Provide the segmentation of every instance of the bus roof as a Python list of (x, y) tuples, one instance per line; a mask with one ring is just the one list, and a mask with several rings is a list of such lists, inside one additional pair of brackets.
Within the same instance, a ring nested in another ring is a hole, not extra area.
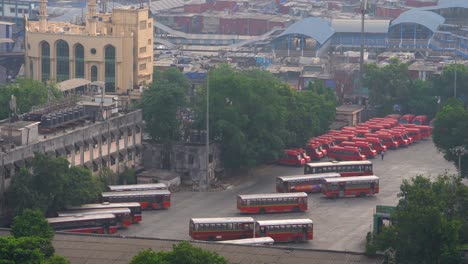
[(310, 167), (316, 167), (329, 166), (334, 165), (332, 166), (341, 165), (345, 166), (350, 165), (371, 165), (372, 163), (371, 161), (365, 160), (363, 161), (337, 161), (325, 162), (321, 162), (307, 163), (306, 165)]
[(243, 200), (252, 199), (259, 199), (278, 198), (288, 198), (303, 197), (307, 197), (307, 194), (304, 192), (295, 192), (293, 193), (276, 193), (256, 194), (252, 194), (238, 195), (239, 198)]
[(111, 214), (96, 214), (92, 215), (83, 215), (65, 216), (61, 217), (47, 218), (47, 220), (49, 224), (66, 222), (79, 221), (95, 220), (108, 219), (116, 219), (115, 215)]
[(223, 218), (192, 218), (189, 220), (195, 224), (207, 224), (226, 223), (253, 223), (254, 219), (251, 217), (227, 217)]
[(300, 224), (313, 224), (313, 221), (310, 219), (284, 219), (280, 220), (260, 220), (255, 222), (260, 226), (277, 225)]
[(170, 194), (170, 191), (166, 190), (146, 190), (142, 191), (129, 191), (109, 192), (104, 192), (102, 193), (102, 197), (120, 197), (135, 196), (139, 196), (158, 195), (165, 195)]
[(141, 207), (140, 203), (136, 202), (120, 203), (116, 203), (102, 202), (104, 203), (88, 204), (84, 204), (80, 206), (74, 206), (68, 207), (65, 209), (72, 210), (81, 210), (96, 209), (115, 208), (126, 208), (137, 207)]
[(163, 183), (153, 183), (151, 184), (144, 184), (124, 185), (109, 185), (108, 188), (111, 191), (117, 191), (136, 190), (148, 190), (163, 189), (167, 189), (167, 185)]
[(131, 212), (129, 208), (106, 208), (102, 209), (98, 209), (80, 210), (71, 210), (58, 212), (58, 216), (67, 216), (82, 215), (86, 215), (107, 214), (122, 214), (122, 213), (126, 214), (130, 214)]
[(270, 237), (258, 237), (254, 238), (249, 238), (232, 240), (218, 241), (218, 243), (231, 244), (251, 245), (260, 244), (272, 244), (274, 243), (274, 239)]
[(325, 178), (340, 177), (342, 176), (338, 173), (320, 173), (316, 174), (299, 175), (287, 176), (278, 176), (277, 178), (282, 180), (283, 181), (293, 181), (311, 179), (320, 179)]
[(350, 177), (332, 178), (325, 178), (324, 181), (330, 183), (335, 182), (339, 182), (358, 181), (364, 181), (375, 180), (379, 180), (379, 177), (374, 175), (370, 175), (368, 176), (358, 176)]

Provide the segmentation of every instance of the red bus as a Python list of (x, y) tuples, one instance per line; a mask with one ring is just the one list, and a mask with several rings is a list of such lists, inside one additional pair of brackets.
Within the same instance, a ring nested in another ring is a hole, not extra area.
[(254, 219), (250, 217), (231, 217), (229, 218), (194, 218), (190, 219), (189, 224), (189, 234), (192, 239), (197, 240), (213, 241), (220, 240), (228, 240), (249, 238), (253, 238), (254, 228)]
[(295, 193), (279, 193), (259, 194), (237, 195), (237, 206), (238, 210), (242, 213), (259, 213), (261, 214), (275, 212), (293, 212), (306, 211), (308, 208), (308, 195), (304, 192), (299, 192)]
[(432, 130), (430, 126), (424, 125), (415, 125), (415, 128), (418, 128), (420, 131), (421, 135), (421, 139), (426, 139), (430, 137), (431, 137)]
[(413, 124), (418, 125), (427, 125), (428, 123), (428, 117), (425, 115), (418, 115), (417, 117), (416, 115), (412, 121)]
[(313, 221), (310, 219), (284, 219), (282, 220), (263, 220), (255, 222), (255, 233), (260, 237), (270, 237), (274, 239), (275, 243), (282, 242), (305, 242), (313, 239)]
[(322, 152), (323, 157), (327, 156), (328, 150), (330, 146), (329, 144), (329, 140), (316, 138), (315, 138), (308, 140), (308, 145), (310, 144), (315, 145), (320, 152)]
[(323, 173), (319, 174), (302, 175), (290, 176), (278, 176), (276, 182), (276, 188), (277, 192), (281, 193), (286, 192), (304, 192), (309, 193), (316, 192), (320, 192), (321, 188), (322, 179), (327, 177), (341, 177), (340, 173)]
[(399, 114), (390, 114), (385, 117), (388, 118), (399, 120), (399, 118), (402, 116)]
[(365, 158), (375, 158), (377, 154), (376, 150), (374, 150), (370, 144), (366, 142), (360, 141), (345, 141), (340, 144), (343, 146), (356, 147), (360, 149), (361, 153), (367, 157)]
[(351, 160), (366, 160), (366, 156), (361, 154), (359, 148), (355, 147), (347, 147), (349, 146), (343, 147), (339, 147), (335, 146), (337, 147), (332, 147), (329, 149), (328, 158), (338, 160), (346, 160), (350, 161)]
[(408, 114), (401, 116), (399, 120), (399, 123), (402, 124), (411, 124), (413, 119), (414, 119), (415, 115), (411, 114)]
[(420, 141), (422, 138), (421, 134), (421, 130), (419, 128), (408, 126), (405, 125), (405, 129), (408, 134), (408, 136), (412, 138), (413, 142)]
[(330, 135), (336, 135), (341, 134), (341, 131), (339, 130), (330, 130), (326, 133)]
[(170, 191), (166, 190), (149, 190), (145, 191), (131, 191), (109, 192), (103, 192), (102, 197), (105, 202), (139, 202), (142, 209), (166, 209), (170, 207), (170, 201), (171, 195)]
[(373, 165), (371, 161), (366, 160), (364, 161), (351, 161), (331, 162), (327, 162), (309, 163), (305, 165), (304, 170), (304, 175), (311, 174), (328, 173), (332, 172), (339, 173), (342, 177), (359, 176), (369, 175), (373, 175)]
[(378, 132), (376, 133), (369, 133), (365, 135), (366, 139), (368, 137), (375, 137), (379, 139), (382, 143), (384, 145), (388, 148), (386, 149), (395, 149), (399, 147), (399, 143), (396, 141), (395, 140), (392, 135), (389, 134), (384, 132)]
[(108, 234), (112, 234), (117, 232), (116, 216), (112, 214), (96, 214), (92, 215), (85, 215), (67, 216), (61, 217), (47, 218), (47, 220), (52, 229), (56, 231), (60, 231), (78, 233), (87, 233)]
[(89, 210), (98, 209), (119, 208), (127, 208), (131, 210), (132, 223), (138, 223), (143, 220), (142, 219), (141, 207), (140, 203), (135, 202), (123, 203), (116, 203), (102, 202), (104, 203), (90, 204), (84, 204), (80, 206), (74, 206), (65, 208), (68, 210), (74, 211)]
[(162, 183), (153, 183), (149, 184), (144, 184), (124, 185), (110, 185), (107, 187), (108, 191), (135, 191), (154, 190), (166, 190), (168, 189), (166, 184)]
[(409, 136), (409, 133), (405, 127), (401, 126), (393, 128), (394, 131), (397, 131), (401, 133), (402, 137), (410, 142), (410, 144), (413, 143), (413, 139)]
[(372, 148), (376, 150), (379, 154), (383, 151), (387, 152), (387, 147), (384, 145), (382, 143), (377, 137), (368, 137), (364, 138), (356, 137), (352, 139), (355, 142), (367, 142), (370, 146), (371, 144)]
[(344, 197), (349, 196), (360, 196), (373, 195), (379, 192), (379, 177), (373, 175), (369, 176), (350, 177), (332, 178), (324, 178), (323, 180), (321, 192), (326, 196), (332, 198)]
[(302, 155), (296, 151), (292, 150), (284, 150), (284, 151), (280, 157), (278, 159), (278, 164), (283, 165), (301, 166), (305, 164), (306, 162)]
[(304, 159), (306, 163), (311, 161), (311, 157), (307, 155), (304, 149), (300, 148), (294, 148), (289, 150), (295, 151), (301, 155)]
[(378, 131), (383, 133), (384, 132), (389, 134), (392, 135), (395, 141), (398, 142), (399, 146), (402, 147), (406, 147), (410, 145), (410, 141), (409, 140), (404, 138), (401, 131), (392, 129), (386, 130), (388, 129), (384, 130)]
[(324, 157), (324, 155), (320, 148), (318, 144), (309, 142), (306, 147), (306, 151), (307, 155), (311, 157), (311, 158), (315, 160), (319, 160)]
[(85, 215), (108, 214), (114, 214), (116, 217), (117, 227), (120, 228), (126, 228), (126, 227), (131, 225), (132, 221), (131, 213), (130, 209), (126, 208), (108, 208), (106, 209), (101, 209), (79, 210), (74, 210), (62, 211), (57, 213), (59, 217), (70, 216)]
[(337, 135), (333, 135), (333, 139), (335, 143), (335, 145), (337, 145), (344, 141), (345, 141), (349, 140), (349, 136)]

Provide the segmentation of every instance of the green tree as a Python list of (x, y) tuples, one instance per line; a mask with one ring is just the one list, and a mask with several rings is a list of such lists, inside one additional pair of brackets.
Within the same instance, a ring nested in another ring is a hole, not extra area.
[(101, 187), (98, 182), (96, 178), (94, 178), (90, 170), (82, 167), (72, 167), (68, 169), (64, 185), (64, 197), (65, 205), (71, 205), (73, 206), (93, 202), (98, 200), (101, 192), (102, 192)]
[(412, 80), (408, 68), (408, 64), (402, 63), (397, 59), (392, 59), (388, 65), (381, 67), (375, 64), (370, 64), (366, 65), (365, 84), (369, 89), (369, 103), (374, 106), (379, 106), (380, 111), (378, 114), (382, 116), (394, 112), (393, 106), (398, 105), (401, 107), (401, 114), (409, 113), (418, 114), (423, 114), (433, 117), (437, 110), (437, 103), (436, 94), (433, 89), (431, 83), (419, 80)]
[(170, 168), (169, 158), (169, 150), (172, 142), (181, 140), (182, 136), (182, 120), (180, 116), (187, 106), (187, 102), (186, 93), (189, 86), (188, 82), (181, 72), (175, 68), (171, 68), (163, 72), (155, 71), (153, 82), (149, 85), (149, 89), (144, 91), (142, 96), (141, 107), (143, 111), (143, 117), (146, 123), (147, 132), (155, 142), (164, 144), (163, 168)]
[(151, 250), (144, 250), (140, 252), (135, 256), (133, 258), (130, 264), (178, 264), (182, 263), (187, 264), (203, 264), (207, 263), (214, 264), (228, 264), (227, 260), (223, 257), (214, 252), (208, 251), (194, 246), (188, 242), (182, 242), (173, 246), (173, 250), (168, 252), (161, 251), (159, 252), (155, 252)]
[(422, 176), (418, 176), (410, 180), (404, 180), (400, 188), (398, 208), (391, 214), (392, 225), (384, 227), (382, 233), (378, 235), (376, 244), (381, 251), (392, 248), (396, 251), (396, 263), (462, 263), (459, 252), (461, 244), (468, 240), (466, 235), (468, 208), (468, 187), (462, 184), (459, 177), (442, 175), (433, 182), (429, 179)]
[[(434, 123), (433, 136), (433, 140), (438, 149), (444, 154), (446, 160), (453, 161), (458, 168), (458, 157), (451, 150), (455, 147), (462, 146), (468, 149), (468, 111), (465, 110), (461, 101), (454, 99), (448, 99), (440, 112), (438, 112)], [(462, 166), (462, 176), (468, 171), (468, 155), (463, 155), (461, 164)]]
[(25, 209), (22, 214), (15, 217), (13, 223), (11, 227), (11, 233), (15, 238), (26, 237), (39, 237), (51, 241), (54, 235), (53, 231), (44, 216), (42, 212), (38, 210)]
[[(268, 72), (257, 70), (238, 71), (227, 65), (221, 65), (209, 73), (210, 138), (219, 142), (221, 150), (221, 157), (224, 166), (228, 169), (250, 168), (258, 164), (276, 159), (285, 147), (298, 146), (303, 146), (310, 137), (326, 130), (334, 117), (335, 107), (335, 97), (331, 91), (318, 82), (316, 90), (300, 91), (295, 91)], [(194, 126), (204, 130), (206, 121), (206, 85), (196, 92), (197, 94), (195, 117), (196, 121)]]
[(457, 90), (456, 93), (458, 98), (463, 100), (465, 104), (468, 103), (468, 67), (462, 64), (455, 64), (444, 67), (443, 73), (433, 78), (433, 83), (434, 89), (437, 95), (441, 96), (442, 102), (443, 104), (448, 99), (454, 97), (455, 93), (455, 69), (456, 71)]
[(103, 167), (99, 172), (97, 177), (100, 184), (100, 188), (101, 192), (105, 191), (106, 190), (108, 185), (114, 185), (118, 183), (118, 180), (116, 174), (108, 167)]
[(136, 173), (134, 169), (127, 167), (125, 167), (123, 172), (119, 174), (119, 184), (125, 184), (123, 185), (130, 184), (136, 184), (137, 180), (136, 179)]
[(62, 256), (54, 255), (53, 256), (46, 260), (44, 264), (70, 264), (70, 261)]
[[(49, 99), (53, 100), (62, 96), (59, 90), (53, 85), (47, 87), (44, 83), (30, 79), (22, 79), (20, 78), (13, 82), (0, 87), (0, 105), (4, 106), (8, 106), (12, 95), (16, 96), (18, 114), (20, 114), (31, 111), (32, 107), (42, 105), (46, 103)], [(10, 111), (9, 107), (0, 107), (0, 120), (8, 117)]]
[(7, 193), (7, 205), (14, 210), (16, 214), (20, 214), (24, 209), (39, 209), (47, 215), (54, 215), (56, 211), (63, 209), (67, 205), (75, 205), (90, 202), (96, 199), (100, 195), (100, 190), (97, 182), (86, 169), (73, 167), (70, 168), (67, 160), (61, 156), (57, 158), (42, 154), (37, 153), (34, 158), (31, 168), (22, 168), (17, 176), (13, 178), (11, 185)]
[(36, 237), (22, 237), (18, 238), (10, 237), (0, 237), (0, 264), (13, 264), (20, 263), (37, 264), (41, 264), (45, 261), (46, 257), (46, 252), (43, 251), (44, 245), (48, 244), (51, 245), (49, 241), (45, 239)]

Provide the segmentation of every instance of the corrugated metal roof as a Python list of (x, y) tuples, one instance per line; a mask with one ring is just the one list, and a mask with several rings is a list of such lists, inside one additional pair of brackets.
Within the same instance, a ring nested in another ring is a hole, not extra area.
[(334, 34), (334, 30), (327, 21), (320, 18), (309, 17), (296, 22), (283, 31), (277, 38), (287, 35), (292, 34), (298, 34), (306, 36), (314, 39), (322, 45)]
[[(361, 33), (361, 19), (333, 19), (331, 23), (331, 27), (335, 30), (336, 33)], [(386, 34), (388, 33), (388, 29), (390, 25), (390, 20), (365, 20), (364, 25), (364, 31), (367, 33), (379, 33)]]
[(76, 79), (72, 79), (66, 80), (57, 84), (59, 90), (63, 92), (73, 89), (83, 86), (87, 85), (91, 82), (90, 81), (82, 78), (74, 78)]
[(391, 22), (390, 27), (392, 27), (404, 23), (410, 23), (419, 24), (424, 26), (433, 32), (435, 32), (439, 26), (445, 22), (445, 18), (435, 13), (428, 11), (424, 11), (415, 9), (411, 9), (402, 13), (399, 17), (395, 19)]

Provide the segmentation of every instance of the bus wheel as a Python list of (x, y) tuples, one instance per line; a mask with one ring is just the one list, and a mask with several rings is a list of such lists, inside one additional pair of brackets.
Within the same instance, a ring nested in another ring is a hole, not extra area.
[(366, 194), (362, 192), (362, 194), (361, 192), (359, 196), (361, 197), (365, 197), (366, 195)]
[(265, 214), (265, 209), (264, 208), (260, 208), (259, 213), (261, 214)]
[(336, 192), (332, 197), (333, 199), (337, 199), (339, 196)]
[(214, 241), (215, 240), (213, 236), (211, 236), (207, 239), (210, 241)]
[(300, 212), (300, 210), (299, 206), (295, 206), (293, 209), (294, 212)]

